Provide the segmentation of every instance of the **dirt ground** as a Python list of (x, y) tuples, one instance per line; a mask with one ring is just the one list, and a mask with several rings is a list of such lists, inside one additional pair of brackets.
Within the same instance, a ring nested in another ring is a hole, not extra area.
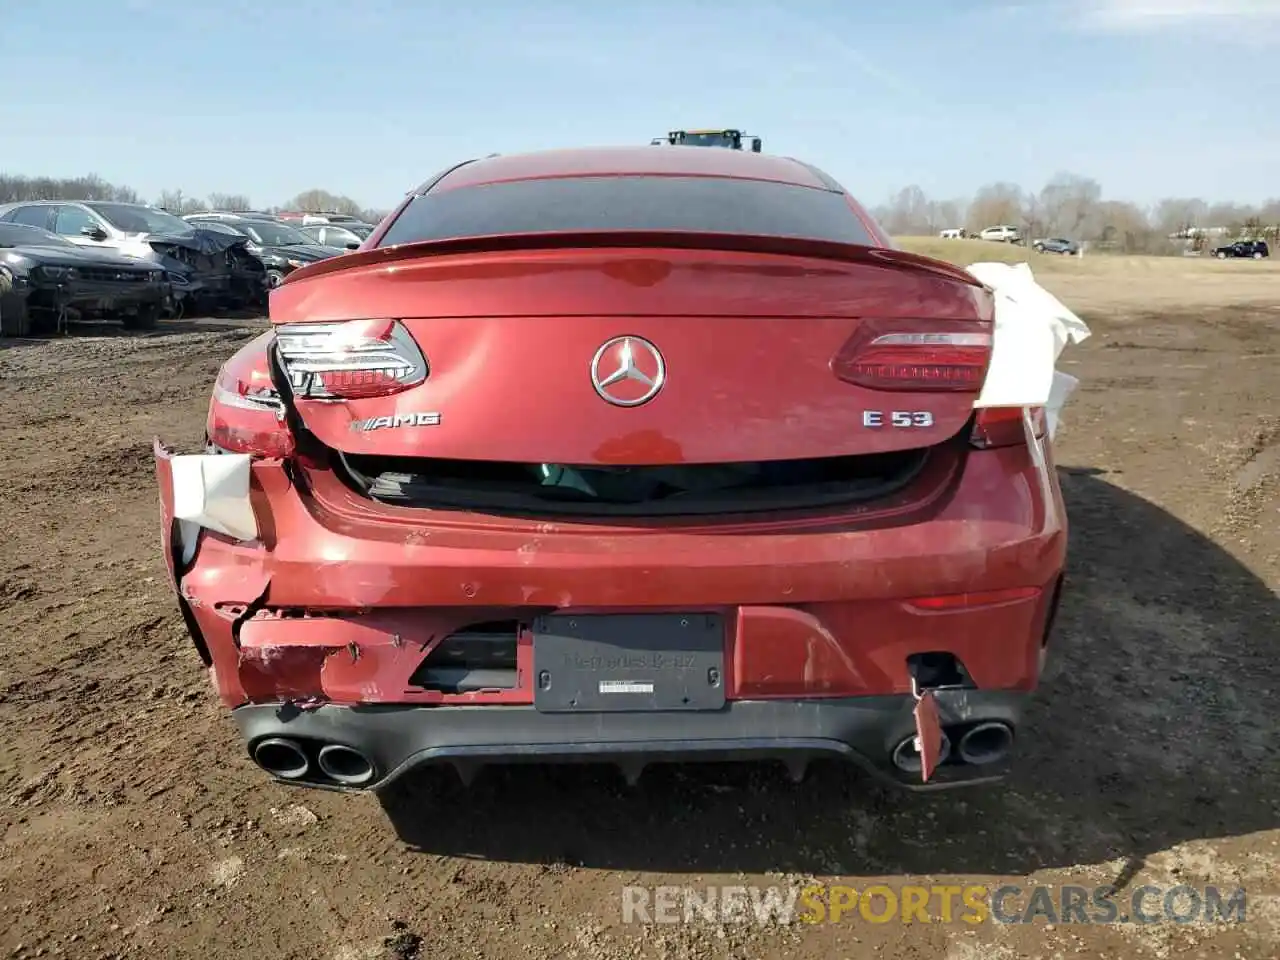
[[(1053, 647), (1053, 666), (1021, 741), (1021, 767), (1000, 787), (923, 798), (887, 792), (838, 767), (816, 767), (800, 786), (768, 767), (652, 770), (631, 790), (607, 770), (534, 768), (485, 772), (470, 789), (413, 783), (386, 799), (295, 790), (269, 783), (252, 765), (207, 683), (163, 579), (151, 437), (193, 448), (200, 438), (210, 385), (219, 363), (258, 328), (250, 324), (176, 323), (148, 336), (91, 328), (57, 340), (0, 343), (0, 957), (273, 958), (829, 958), (874, 956), (985, 960), (1040, 957), (1275, 958), (1280, 952), (1280, 764), (1275, 758), (1280, 641), (1280, 272), (1267, 265), (1176, 264), (1166, 267), (1052, 267), (1045, 282), (1089, 321), (1095, 335), (1066, 358), (1084, 383), (1066, 411), (1057, 449), (1072, 528), (1069, 585)], [(623, 885), (789, 884), (814, 880), (853, 884), (1115, 885), (1120, 904), (1141, 884), (1247, 889), (1244, 924), (871, 923), (856, 915), (825, 925), (623, 924)]]

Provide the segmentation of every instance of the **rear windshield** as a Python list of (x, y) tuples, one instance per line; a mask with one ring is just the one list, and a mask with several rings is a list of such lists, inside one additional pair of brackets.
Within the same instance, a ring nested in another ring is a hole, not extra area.
[(430, 192), (411, 201), (381, 240), (381, 246), (454, 238), (531, 233), (594, 231), (688, 231), (802, 238), (872, 246), (874, 241), (840, 193), (773, 182), (709, 177), (611, 176), (524, 180)]

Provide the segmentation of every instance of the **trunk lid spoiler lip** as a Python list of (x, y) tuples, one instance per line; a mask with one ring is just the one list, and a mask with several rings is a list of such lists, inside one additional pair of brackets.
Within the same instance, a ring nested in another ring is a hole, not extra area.
[(799, 238), (682, 231), (579, 231), (488, 235), (416, 242), (356, 251), (301, 267), (288, 275), (277, 290), (298, 283), (359, 269), (453, 255), (556, 250), (587, 246), (596, 249), (636, 249), (648, 251), (674, 249), (698, 251), (759, 253), (849, 262), (915, 270), (954, 281), (980, 290), (986, 285), (963, 269), (947, 262), (893, 248)]

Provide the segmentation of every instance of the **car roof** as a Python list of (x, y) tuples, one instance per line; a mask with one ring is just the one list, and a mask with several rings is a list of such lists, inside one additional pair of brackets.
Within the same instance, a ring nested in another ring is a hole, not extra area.
[(277, 223), (275, 219), (269, 215), (249, 214), (198, 213), (186, 215), (183, 219), (190, 221), (197, 220), (205, 222), (230, 223), (241, 222), (262, 223), (260, 222)]
[(794, 159), (719, 148), (663, 145), (564, 149), (488, 157), (461, 164), (434, 181), (430, 181), (417, 191), (443, 190), (517, 180), (596, 176), (695, 176), (761, 180), (825, 190), (840, 190), (836, 183), (810, 166)]
[(66, 199), (56, 200), (41, 199), (37, 200), (11, 201), (0, 205), (0, 211), (6, 211), (18, 207), (48, 205), (77, 205), (92, 209), (97, 206), (103, 205), (126, 206), (150, 209), (163, 209), (147, 203), (122, 201)]

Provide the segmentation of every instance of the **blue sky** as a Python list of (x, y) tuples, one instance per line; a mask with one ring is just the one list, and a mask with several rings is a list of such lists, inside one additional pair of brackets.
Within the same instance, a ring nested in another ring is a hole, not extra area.
[(765, 137), (765, 151), (800, 157), (825, 169), (871, 205), (913, 182), (936, 198), (964, 197), (984, 183), (1005, 179), (1036, 188), (1060, 170), (1095, 177), (1108, 197), (1147, 203), (1168, 195), (1254, 202), (1280, 193), (1280, 0), (902, 0), (644, 0), (615, 4), (573, 0), (218, 0), (65, 0), (6, 4), (0, 49), (0, 170), (61, 176), (94, 172), (155, 198), (162, 189), (248, 193), (257, 204), (281, 203), (305, 188), (320, 187), (384, 208), (438, 169), (469, 156), (566, 146), (637, 143), (679, 127), (738, 126)]

